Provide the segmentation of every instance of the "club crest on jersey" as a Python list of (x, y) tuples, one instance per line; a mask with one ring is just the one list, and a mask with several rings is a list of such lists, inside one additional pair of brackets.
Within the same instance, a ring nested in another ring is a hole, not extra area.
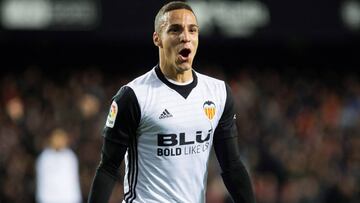
[(114, 100), (111, 105), (107, 119), (106, 126), (112, 128), (114, 127), (115, 122), (118, 111), (118, 107), (116, 102)]
[(216, 107), (214, 102), (210, 101), (206, 101), (203, 105), (204, 112), (208, 119), (211, 120), (214, 118), (216, 111)]

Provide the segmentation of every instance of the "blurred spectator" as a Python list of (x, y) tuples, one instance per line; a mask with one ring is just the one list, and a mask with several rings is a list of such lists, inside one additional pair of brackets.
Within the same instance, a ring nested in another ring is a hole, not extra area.
[(68, 147), (68, 135), (63, 129), (55, 129), (51, 134), (49, 140), (49, 144), (38, 157), (36, 164), (36, 199), (38, 203), (80, 203), (82, 198), (81, 196), (78, 161), (76, 154)]

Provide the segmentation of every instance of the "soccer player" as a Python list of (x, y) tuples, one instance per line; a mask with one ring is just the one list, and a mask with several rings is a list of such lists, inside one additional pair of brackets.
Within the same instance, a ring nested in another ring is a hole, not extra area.
[(248, 173), (240, 159), (237, 141), (237, 132), (235, 122), (234, 104), (230, 89), (224, 82), (196, 72), (192, 67), (193, 60), (197, 50), (199, 29), (196, 17), (191, 7), (183, 2), (176, 1), (164, 5), (159, 11), (155, 19), (155, 31), (153, 35), (153, 41), (159, 51), (159, 64), (143, 75), (135, 79), (120, 89), (113, 99), (104, 129), (104, 140), (102, 150), (102, 159), (96, 172), (89, 196), (89, 203), (107, 203), (117, 178), (120, 165), (125, 156), (124, 198), (122, 203), (204, 203), (207, 183), (207, 169), (210, 150), (213, 145), (222, 171), (222, 177), (226, 187), (236, 203), (251, 203), (255, 202), (252, 186)]

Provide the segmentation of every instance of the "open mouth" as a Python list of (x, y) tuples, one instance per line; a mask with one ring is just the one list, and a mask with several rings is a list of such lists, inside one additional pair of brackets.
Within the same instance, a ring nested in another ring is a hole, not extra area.
[(182, 57), (187, 58), (191, 52), (191, 50), (187, 48), (183, 48), (185, 49), (182, 49), (179, 53)]

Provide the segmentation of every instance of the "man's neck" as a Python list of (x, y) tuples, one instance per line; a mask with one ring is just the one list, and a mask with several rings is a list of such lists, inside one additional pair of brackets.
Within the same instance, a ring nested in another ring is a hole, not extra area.
[(174, 67), (172, 67), (164, 65), (159, 64), (161, 71), (164, 75), (166, 78), (170, 79), (179, 83), (186, 83), (193, 80), (193, 76), (192, 71), (191, 69), (184, 71), (179, 71)]

